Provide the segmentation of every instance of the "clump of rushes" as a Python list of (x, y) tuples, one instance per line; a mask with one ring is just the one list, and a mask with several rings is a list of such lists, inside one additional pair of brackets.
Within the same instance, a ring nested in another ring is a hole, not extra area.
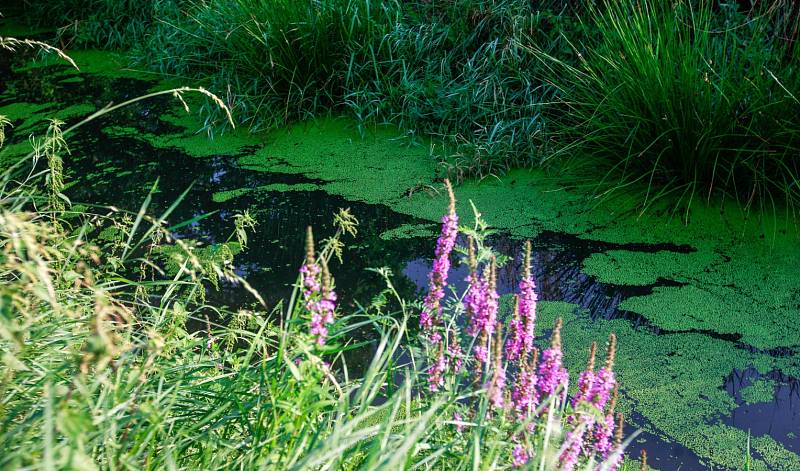
[[(746, 12), (737, 10), (737, 2), (718, 2), (710, 0), (598, 2), (583, 20), (597, 30), (585, 43), (573, 45), (581, 60), (568, 62), (545, 52), (540, 54), (548, 70), (548, 79), (558, 90), (563, 107), (553, 107), (548, 126), (555, 140), (563, 145), (563, 152), (556, 152), (546, 158), (562, 160), (563, 156), (588, 156), (589, 165), (603, 192), (635, 184), (643, 188), (643, 207), (667, 195), (675, 207), (690, 206), (694, 197), (733, 196), (744, 202), (773, 207), (772, 199), (800, 202), (800, 61), (800, 49), (775, 29), (782, 11), (797, 16), (789, 10), (777, 8), (779, 2), (753, 2), (756, 7)], [(606, 175), (597, 175), (597, 166), (604, 166)]]
[(390, 122), (419, 135), (435, 136), (446, 145), (433, 149), (447, 164), (451, 177), (496, 175), (514, 166), (534, 166), (547, 142), (541, 108), (552, 100), (551, 88), (538, 79), (542, 65), (526, 47), (532, 44), (571, 55), (561, 31), (577, 21), (563, 13), (563, 0), (426, 1), (329, 0), (256, 2), (243, 0), (189, 1), (154, 23), (146, 43), (135, 50), (139, 64), (170, 74), (212, 82), (213, 89), (227, 89), (236, 115), (253, 128), (263, 129), (330, 113), (345, 113), (365, 124)]
[(328, 333), (328, 326), (333, 323), (337, 297), (332, 285), (332, 279), (325, 259), (321, 257), (321, 262), (317, 262), (312, 228), (308, 226), (306, 240), (306, 256), (304, 264), (300, 268), (303, 299), (305, 308), (310, 316), (309, 331), (318, 346), (324, 346)]

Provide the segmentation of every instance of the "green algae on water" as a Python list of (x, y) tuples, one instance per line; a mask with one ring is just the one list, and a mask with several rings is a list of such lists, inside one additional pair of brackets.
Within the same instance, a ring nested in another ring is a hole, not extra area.
[(759, 378), (749, 385), (741, 389), (740, 392), (741, 397), (745, 404), (765, 403), (773, 401), (777, 384), (774, 380)]
[[(757, 363), (761, 369), (780, 368), (793, 359), (782, 359), (731, 347), (731, 343), (698, 333), (685, 333), (656, 336), (647, 331), (633, 328), (630, 322), (623, 319), (597, 322), (574, 306), (567, 303), (542, 301), (537, 312), (537, 334), (539, 338), (551, 328), (557, 317), (565, 319), (562, 333), (565, 362), (570, 371), (579, 371), (584, 367), (586, 353), (593, 341), (603, 342), (611, 332), (617, 333), (618, 347), (616, 371), (623, 391), (620, 407), (623, 412), (635, 411), (647, 419), (646, 429), (682, 444), (690, 449), (708, 464), (738, 469), (746, 452), (747, 431), (724, 425), (720, 421), (737, 407), (735, 400), (721, 387), (725, 378), (735, 369), (743, 370)], [(788, 451), (768, 436), (756, 438), (769, 453), (754, 461), (754, 469), (800, 469), (800, 456)]]
[(395, 228), (384, 231), (380, 234), (380, 238), (384, 240), (392, 240), (414, 238), (431, 238), (436, 236), (437, 227), (432, 224), (404, 224)]
[(707, 251), (696, 251), (689, 253), (680, 253), (664, 250), (654, 252), (641, 252), (622, 250), (613, 250), (593, 254), (586, 259), (583, 264), (583, 272), (588, 275), (593, 276), (606, 283), (617, 285), (645, 286), (654, 284), (661, 280), (685, 281), (693, 277), (700, 276), (705, 271), (721, 263), (723, 259), (721, 255)]

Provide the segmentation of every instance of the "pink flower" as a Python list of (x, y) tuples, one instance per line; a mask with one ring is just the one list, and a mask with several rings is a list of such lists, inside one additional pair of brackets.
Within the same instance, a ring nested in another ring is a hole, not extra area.
[(485, 364), (488, 360), (488, 348), (483, 345), (476, 345), (473, 349), (473, 354), (476, 360), (480, 364)]
[(321, 286), (319, 280), (319, 276), (321, 272), (321, 268), (314, 260), (310, 263), (303, 264), (299, 270), (302, 275), (303, 295), (305, 300), (308, 300), (320, 292)]
[(612, 440), (615, 426), (613, 414), (609, 414), (601, 421), (596, 424), (592, 435), (593, 441), (593, 447), (595, 451), (603, 460), (607, 459), (612, 448)]
[(597, 373), (591, 389), (590, 400), (593, 405), (600, 411), (604, 411), (612, 392), (616, 385), (616, 379), (613, 369), (616, 351), (616, 336), (612, 333), (609, 338), (605, 364)]
[(469, 283), (467, 292), (464, 296), (464, 303), (468, 318), (467, 333), (472, 336), (477, 336), (483, 329), (486, 322), (485, 315), (485, 306), (488, 287), (486, 281), (475, 272), (471, 272), (466, 280)]
[(310, 334), (316, 337), (316, 343), (320, 346), (324, 346), (328, 332), (328, 326), (334, 322), (335, 301), (337, 300), (336, 293), (329, 289), (324, 289), (320, 300), (308, 303), (307, 306), (311, 314)]
[(308, 226), (306, 245), (306, 259), (300, 269), (303, 294), (304, 306), (310, 315), (309, 333), (315, 338), (315, 342), (320, 346), (324, 346), (328, 333), (328, 326), (333, 323), (337, 297), (332, 288), (331, 276), (323, 259), (322, 267), (317, 263), (314, 253), (314, 246), (312, 229)]
[(538, 350), (534, 348), (531, 361), (527, 362), (525, 356), (522, 359), (517, 377), (512, 393), (512, 398), (513, 404), (520, 418), (527, 418), (534, 410), (538, 404), (536, 365), (538, 358)]
[(591, 346), (590, 353), (586, 368), (580, 375), (578, 381), (578, 389), (571, 402), (573, 409), (577, 408), (579, 403), (590, 403), (595, 378), (594, 365), (597, 346), (596, 342), (593, 342)]
[(454, 247), (458, 230), (458, 219), (455, 209), (455, 198), (449, 180), (445, 180), (449, 198), (449, 205), (448, 212), (442, 219), (442, 229), (435, 250), (435, 256), (431, 272), (429, 274), (429, 291), (423, 302), (423, 309), (420, 316), (420, 326), (426, 331), (430, 331), (440, 322), (441, 310), (441, 301), (444, 297), (444, 290), (447, 285), (447, 279), (450, 266), (450, 255)]
[(516, 444), (512, 452), (512, 466), (516, 468), (522, 467), (528, 462), (529, 458), (528, 452), (526, 450), (521, 444)]
[[(608, 465), (604, 468), (602, 464), (598, 465), (595, 469), (595, 471), (599, 471), (602, 469), (606, 469), (614, 471), (618, 470), (621, 466), (623, 459), (623, 454), (621, 449), (623, 433), (624, 419), (624, 415), (620, 413), (616, 415), (617, 420), (615, 425), (606, 428), (609, 430), (613, 430), (614, 436), (614, 442), (613, 447), (609, 446), (610, 451), (603, 456), (603, 460)], [(610, 416), (613, 425), (613, 410), (606, 419), (606, 427)]]
[(559, 459), (560, 469), (564, 471), (572, 471), (577, 463), (580, 456), (584, 450), (584, 438), (587, 429), (591, 428), (593, 424), (593, 418), (589, 415), (581, 414), (579, 422), (575, 428), (567, 432), (565, 441), (559, 455)]
[(616, 383), (614, 372), (605, 368), (601, 368), (597, 373), (591, 390), (591, 394), (589, 398), (591, 402), (598, 410), (603, 411), (608, 401)]
[[(453, 416), (453, 420), (456, 422), (463, 422), (463, 418), (461, 414), (459, 412), (455, 412)], [(456, 424), (456, 431), (461, 434), (464, 430), (464, 425), (460, 423)]]
[(526, 352), (530, 352), (534, 345), (535, 333), (536, 303), (538, 298), (535, 292), (535, 284), (532, 278), (525, 278), (520, 283), (520, 300), (519, 305), (520, 316), (524, 324), (524, 328), (522, 338), (522, 347)]
[(433, 364), (428, 369), (428, 374), (429, 390), (432, 392), (438, 392), (444, 385), (444, 374), (447, 368), (447, 361), (440, 343), (440, 349), (437, 357)]
[(505, 375), (506, 375), (505, 367), (502, 356), (503, 349), (502, 344), (502, 326), (498, 324), (496, 328), (496, 334), (495, 343), (494, 370), (488, 390), (490, 402), (494, 410), (503, 410), (505, 403), (504, 398), (506, 383)]
[(519, 285), (519, 306), (520, 316), (524, 324), (524, 332), (522, 336), (522, 347), (525, 352), (530, 352), (534, 348), (535, 328), (537, 295), (535, 291), (535, 284), (531, 272), (531, 243), (527, 240), (526, 245), (524, 268), (524, 276)]
[(451, 334), (449, 339), (448, 348), (448, 356), (452, 366), (452, 370), (454, 374), (458, 374), (461, 370), (463, 365), (462, 356), (462, 352), (461, 347), (458, 341), (458, 336), (455, 334)]
[(560, 332), (562, 321), (558, 319), (554, 328), (552, 336), (551, 347), (547, 349), (543, 352), (538, 371), (538, 387), (541, 397), (551, 396), (562, 384), (566, 388), (568, 380), (568, 371), (563, 367), (562, 358)]
[(506, 354), (509, 361), (514, 361), (519, 358), (523, 348), (524, 328), (524, 324), (520, 318), (519, 309), (519, 297), (516, 295), (513, 316), (509, 324), (509, 329), (511, 333), (506, 342)]
[(495, 369), (489, 388), (489, 399), (493, 409), (500, 410), (504, 408), (505, 376), (505, 368), (498, 364)]

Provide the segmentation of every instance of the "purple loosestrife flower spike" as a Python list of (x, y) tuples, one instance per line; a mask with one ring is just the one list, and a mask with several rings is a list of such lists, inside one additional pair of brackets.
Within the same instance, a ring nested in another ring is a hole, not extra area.
[(477, 272), (472, 272), (468, 277), (469, 287), (464, 299), (465, 309), (467, 313), (468, 317), (467, 333), (472, 336), (477, 336), (480, 332), (484, 331), (484, 325), (486, 321), (486, 314), (485, 310), (488, 287), (485, 279), (478, 275)]
[(477, 329), (474, 324), (473, 319), (481, 303), (480, 298), (482, 290), (479, 286), (480, 280), (477, 269), (477, 263), (474, 242), (472, 236), (467, 236), (468, 258), (468, 263), (469, 273), (466, 279), (468, 286), (463, 298), (463, 304), (465, 309), (467, 333), (472, 336), (477, 335)]
[(556, 322), (552, 335), (551, 346), (543, 352), (538, 371), (538, 389), (542, 398), (553, 395), (560, 385), (566, 386), (568, 379), (568, 374), (562, 363), (561, 339), (560, 332), (562, 325), (562, 320), (559, 318)]
[(481, 365), (485, 365), (487, 362), (489, 357), (488, 346), (488, 337), (483, 330), (479, 339), (478, 344), (473, 347), (473, 354), (478, 365), (478, 368), (476, 368), (476, 372), (478, 375), (478, 379), (480, 379), (482, 369)]
[(494, 332), (495, 328), (497, 325), (497, 317), (499, 297), (496, 290), (497, 282), (497, 268), (496, 261), (493, 257), (489, 265), (488, 276), (488, 288), (485, 300), (485, 322), (484, 329), (487, 335), (491, 336)]
[(319, 282), (319, 276), (321, 269), (316, 261), (314, 247), (313, 231), (310, 225), (307, 229), (306, 246), (306, 257), (304, 263), (301, 267), (303, 295), (306, 306), (310, 310), (308, 303), (320, 292), (321, 286)]
[[(609, 461), (607, 469), (613, 471), (620, 469), (623, 459), (623, 454), (621, 450), (624, 422), (624, 415), (620, 412), (617, 416), (617, 419), (614, 442), (614, 453), (608, 459)], [(602, 465), (598, 465), (594, 471), (598, 471), (602, 469)], [(619, 451), (619, 453), (615, 452)]]
[(610, 395), (616, 384), (616, 378), (613, 370), (616, 352), (616, 336), (612, 333), (609, 337), (606, 359), (605, 365), (597, 371), (591, 393), (591, 402), (599, 411), (603, 411), (610, 397)]
[(488, 392), (490, 401), (493, 409), (498, 410), (502, 410), (504, 406), (505, 378), (505, 367), (502, 356), (502, 326), (498, 324), (495, 331), (495, 355), (493, 359), (493, 373)]
[(595, 375), (594, 369), (595, 365), (595, 359), (597, 347), (597, 343), (593, 342), (591, 346), (586, 369), (580, 374), (578, 381), (578, 389), (571, 402), (573, 409), (581, 402), (590, 402)]
[(581, 413), (579, 421), (573, 429), (567, 432), (565, 441), (559, 453), (559, 469), (563, 471), (573, 471), (583, 450), (584, 437), (587, 430), (591, 428), (593, 424), (592, 416)]
[(592, 445), (594, 452), (605, 460), (607, 459), (612, 448), (612, 442), (615, 429), (615, 418), (614, 416), (616, 404), (618, 397), (618, 387), (615, 386), (610, 402), (608, 411), (604, 419), (597, 423), (593, 432)]
[(600, 471), (604, 468), (603, 463), (607, 465), (605, 469), (612, 471), (620, 469), (624, 457), (621, 448), (622, 444), (624, 421), (624, 415), (620, 413), (616, 415), (617, 420), (615, 428), (613, 451), (608, 455), (610, 456), (604, 458), (604, 462), (596, 466), (594, 471)]
[[(461, 414), (458, 412), (454, 412), (453, 419), (456, 422), (463, 422), (463, 418)], [(459, 423), (455, 425), (457, 433), (461, 433), (464, 431), (465, 427), (463, 424)]]
[[(306, 247), (306, 257), (303, 265), (300, 270), (302, 279), (304, 306), (311, 316), (309, 331), (319, 346), (324, 345), (328, 332), (328, 327), (333, 321), (333, 316), (335, 309), (336, 295), (332, 288), (332, 282), (326, 264), (323, 259), (322, 267), (317, 263), (314, 250), (313, 229), (309, 226), (307, 230)], [(320, 283), (320, 274), (323, 279)]]
[(322, 291), (320, 299), (312, 304), (311, 315), (311, 324), (310, 333), (316, 337), (316, 341), (319, 346), (324, 346), (328, 332), (328, 326), (334, 322), (334, 313), (336, 305), (337, 296), (333, 289), (330, 275), (327, 265), (323, 259), (322, 266)]
[(536, 369), (539, 352), (535, 347), (529, 358), (523, 351), (521, 359), (520, 365), (512, 395), (513, 404), (519, 418), (524, 419), (528, 418), (533, 412), (538, 404), (537, 381)]
[(435, 256), (432, 269), (429, 275), (429, 290), (423, 304), (423, 309), (420, 316), (420, 325), (426, 332), (431, 333), (440, 322), (441, 310), (441, 301), (444, 296), (444, 290), (447, 285), (447, 279), (450, 266), (450, 255), (454, 247), (458, 230), (458, 219), (455, 207), (455, 197), (450, 182), (446, 178), (445, 183), (449, 199), (448, 213), (442, 218), (442, 229), (435, 250)]
[(524, 323), (523, 348), (525, 352), (530, 352), (534, 346), (535, 328), (537, 295), (535, 291), (535, 283), (531, 271), (531, 259), (532, 251), (530, 241), (527, 241), (525, 247), (524, 272), (524, 277), (519, 284), (520, 298), (520, 315), (521, 319)]
[(494, 259), (486, 268), (485, 266), (482, 277), (472, 276), (470, 291), (467, 300), (467, 309), (471, 314), (471, 321), (468, 327), (468, 334), (476, 336), (481, 332), (489, 336), (493, 335), (496, 319), (499, 298), (496, 292), (496, 265)]
[(463, 365), (462, 358), (462, 351), (459, 336), (452, 330), (449, 335), (448, 350), (449, 363), (452, 367), (452, 372), (457, 375), (461, 370)]
[(520, 318), (519, 307), (519, 295), (515, 296), (515, 301), (512, 319), (509, 324), (509, 329), (510, 333), (506, 342), (506, 354), (509, 361), (514, 361), (519, 358), (523, 348), (524, 324)]
[(432, 392), (437, 392), (444, 386), (444, 377), (447, 367), (447, 359), (444, 353), (444, 345), (440, 343), (437, 357), (433, 364), (429, 367), (428, 372), (429, 390)]

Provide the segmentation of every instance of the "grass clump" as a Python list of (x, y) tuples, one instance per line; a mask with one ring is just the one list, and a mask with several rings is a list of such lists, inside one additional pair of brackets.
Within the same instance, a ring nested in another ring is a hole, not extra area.
[(644, 205), (656, 197), (672, 194), (679, 203), (687, 205), (695, 194), (709, 196), (716, 191), (736, 197), (749, 204), (755, 201), (770, 207), (776, 198), (796, 201), (800, 195), (798, 158), (800, 148), (800, 49), (780, 31), (781, 13), (791, 14), (791, 8), (763, 8), (741, 13), (734, 4), (698, 1), (661, 2), (645, 0), (637, 2), (611, 1), (590, 9), (586, 19), (596, 27), (596, 34), (575, 48), (582, 53), (576, 65), (545, 54), (544, 61), (550, 68), (549, 80), (557, 87), (567, 111), (553, 116), (551, 123), (556, 138), (563, 145), (562, 153), (588, 154), (593, 164), (603, 164), (609, 172), (601, 183), (614, 187), (638, 182), (648, 187)]

